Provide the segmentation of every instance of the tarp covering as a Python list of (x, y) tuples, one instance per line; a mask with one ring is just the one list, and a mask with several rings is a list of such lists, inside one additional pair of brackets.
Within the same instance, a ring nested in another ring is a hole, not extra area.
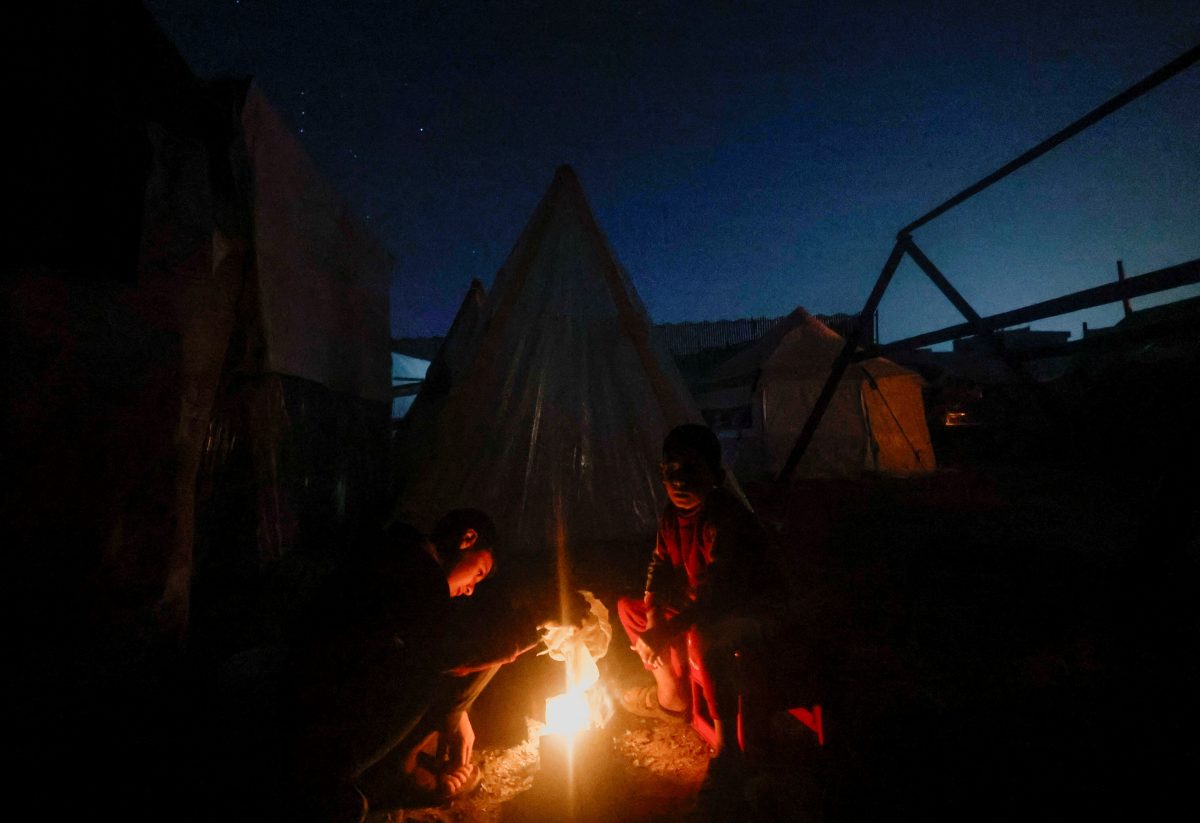
[(182, 657), (189, 622), (196, 472), (234, 329), (245, 269), (218, 261), (220, 250), (246, 244), (231, 201), (230, 149), (237, 135), (231, 108), (215, 102), (221, 89), (198, 82), (139, 3), (40, 5), (24, 11), (7, 55), (19, 66), (10, 112), (25, 145), (7, 171), (8, 192), (20, 216), (5, 237), (0, 294), (5, 391), (0, 392), (0, 453), (7, 483), (0, 505), (8, 567), (4, 576), (10, 706), (10, 781), (31, 797), (50, 797), (69, 780), (72, 793), (111, 818), (143, 817), (161, 783), (153, 751), (145, 746), (150, 715), (169, 697), (164, 685)]
[[(387, 491), (387, 445), (391, 382), (388, 285), (392, 260), (322, 176), (253, 82), (234, 103), (239, 129), (228, 161), (242, 184), (238, 194), (247, 215), (247, 243), (220, 245), (217, 263), (245, 272), (237, 307), (239, 324), (204, 444), (197, 496), (198, 513), (192, 619), (193, 651), (217, 658), (269, 635), (283, 601), (301, 596), (305, 577), (342, 551), (365, 518), (379, 516)], [(278, 603), (267, 602), (276, 584), (285, 590)]]
[(349, 547), (361, 527), (381, 519), (386, 498), (388, 410), (385, 404), (334, 392), (309, 380), (274, 374), (233, 378), (223, 388), (213, 412), (196, 484), (196, 538), (190, 643), (193, 657), (219, 660), (245, 648), (279, 638), (291, 616), (332, 563)]
[[(107, 688), (138, 702), (135, 684), (146, 685), (183, 651), (194, 614), (195, 514), (198, 469), (216, 442), (212, 422), (235, 380), (285, 372), (307, 378), (314, 393), (377, 405), (384, 423), (373, 454), (386, 450), (388, 259), (314, 170), (253, 86), (246, 81), (198, 81), (140, 3), (45, 9), (24, 33), (16, 58), (24, 68), (20, 104), (38, 160), (13, 170), (13, 195), (28, 229), (9, 236), (0, 291), (5, 324), (4, 463), (10, 480), (3, 511), (21, 592), (3, 599), (25, 629), (18, 667), (39, 679), (38, 700), (68, 687), (79, 701), (95, 701)], [(267, 461), (239, 481), (251, 487), (264, 476), (276, 485), (312, 481), (311, 450), (277, 447), (270, 437), (337, 437), (337, 430), (314, 420), (325, 407), (308, 398), (280, 405), (292, 428), (238, 429)], [(263, 507), (244, 523), (251, 563), (260, 563), (259, 536), (284, 533)], [(275, 539), (269, 551), (280, 554), (291, 544)], [(354, 495), (353, 482), (336, 493)]]
[(626, 273), (617, 262), (590, 209), (574, 172), (562, 167), (500, 270), (484, 306), (478, 339), (463, 378), (455, 382), (437, 419), (435, 445), (427, 459), (414, 469), (399, 502), (400, 514), (425, 522), (451, 507), (468, 505), (486, 509), (496, 518), (506, 544), (516, 551), (538, 554), (553, 546), (559, 529), (579, 548), (589, 543), (653, 534), (661, 504), (658, 466), (662, 438), (672, 425), (700, 420), (676, 367), (651, 341), (648, 318)]
[[(738, 438), (722, 437), (729, 459), (739, 477), (748, 478), (777, 474), (782, 468), (844, 344), (844, 339), (800, 307), (756, 344), (715, 369), (709, 379), (713, 388), (697, 398), (703, 409), (727, 409), (742, 396), (751, 404), (751, 427)], [(936, 465), (924, 412), (921, 377), (885, 359), (875, 358), (849, 365), (796, 471), (795, 477), (847, 476), (869, 471), (902, 474), (931, 472)]]
[(487, 293), (482, 283), (477, 279), (473, 279), (431, 368), (434, 373), (429, 383), (429, 396), (444, 396), (452, 385), (462, 378), (471, 365), (471, 361), (478, 339)]
[(486, 291), (479, 279), (473, 279), (447, 334), (430, 362), (419, 391), (397, 428), (393, 444), (394, 491), (397, 496), (403, 492), (408, 478), (430, 460), (436, 442), (437, 420), (451, 389), (464, 375), (469, 366), (478, 338)]
[[(137, 133), (144, 159), (135, 216), (121, 218), (138, 226), (140, 238), (127, 270), (114, 271), (102, 248), (74, 248), (67, 267), (37, 247), (24, 249), (28, 264), (6, 269), (3, 281), (5, 380), (3, 461), (8, 479), (3, 511), (9, 551), (19, 564), (7, 577), (21, 582), (19, 597), (4, 600), (25, 613), (18, 624), (34, 636), (33, 653), (48, 657), (28, 667), (53, 682), (85, 684), (144, 675), (180, 646), (188, 626), (195, 476), (211, 408), (237, 318), (235, 309), (243, 280), (242, 267), (218, 264), (213, 250), (237, 245), (236, 225), (216, 226), (225, 194), (212, 174), (214, 154), (234, 131), (140, 8), (133, 15), (120, 14), (122, 39), (94, 41), (83, 18), (78, 42), (48, 38), (38, 59), (75, 61), (93, 68), (139, 55), (154, 70), (130, 77), (84, 72), (72, 75), (72, 97), (110, 103), (99, 126)], [(90, 131), (63, 131), (55, 135), (64, 154), (91, 142)], [(171, 100), (170, 110), (113, 104), (131, 100)], [(40, 185), (40, 170), (33, 169), (32, 187)]]
[[(483, 307), (486, 299), (486, 292), (479, 279), (473, 279), (447, 334), (430, 363), (408, 419), (410, 427), (432, 426), (448, 394), (455, 383), (462, 379), (469, 366), (477, 343)], [(409, 464), (403, 464), (401, 471)]]
[(253, 176), (254, 241), (265, 350), (264, 370), (305, 378), (341, 392), (385, 402), (390, 400), (388, 352), (390, 337), (388, 296), (392, 263), (388, 254), (349, 210), (343, 198), (318, 173), (292, 133), (271, 107), (256, 84), (250, 85), (241, 114), (245, 145)]

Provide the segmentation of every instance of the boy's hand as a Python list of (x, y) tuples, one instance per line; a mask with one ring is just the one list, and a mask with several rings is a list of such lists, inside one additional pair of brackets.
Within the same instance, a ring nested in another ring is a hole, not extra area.
[(643, 663), (653, 669), (656, 669), (662, 666), (662, 661), (660, 655), (655, 652), (640, 636), (631, 647), (638, 655), (641, 659)]
[(657, 609), (652, 607), (648, 607), (646, 613), (646, 631), (648, 632), (656, 628), (659, 622), (659, 613)]
[(442, 762), (445, 758), (452, 769), (470, 764), (473, 751), (475, 736), (468, 714), (464, 711), (455, 716), (447, 717), (447, 724), (439, 738), (437, 761)]
[(670, 638), (670, 633), (668, 627), (664, 624), (660, 623), (651, 626), (641, 634), (640, 639), (651, 649), (657, 654), (661, 654), (667, 648)]

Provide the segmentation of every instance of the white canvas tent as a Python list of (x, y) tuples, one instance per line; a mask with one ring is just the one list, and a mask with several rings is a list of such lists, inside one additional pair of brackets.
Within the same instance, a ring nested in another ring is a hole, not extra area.
[[(749, 479), (779, 474), (844, 344), (843, 338), (800, 307), (758, 343), (715, 368), (697, 400), (708, 417), (734, 420), (720, 431), (727, 458), (740, 478)], [(934, 470), (935, 460), (925, 419), (920, 376), (885, 359), (875, 358), (851, 365), (843, 377), (813, 439), (797, 467), (795, 477), (851, 476), (865, 472), (916, 474)]]
[(652, 535), (662, 503), (658, 467), (662, 436), (674, 425), (701, 419), (674, 364), (652, 343), (646, 312), (598, 226), (573, 170), (562, 166), (503, 266), (486, 301), (468, 366), (451, 387), (437, 421), (433, 448), (408, 479), (398, 505), (400, 515), (424, 524), (451, 507), (468, 505), (486, 509), (496, 518), (508, 549), (529, 554), (547, 553), (561, 532), (577, 551), (592, 543)]

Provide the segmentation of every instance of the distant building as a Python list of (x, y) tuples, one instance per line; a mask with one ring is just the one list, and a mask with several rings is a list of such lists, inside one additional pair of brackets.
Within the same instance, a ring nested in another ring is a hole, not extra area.
[[(786, 316), (653, 324), (652, 331), (656, 340), (672, 357), (689, 387), (695, 392), (696, 385), (712, 368), (767, 335)], [(392, 338), (393, 354), (432, 362), (444, 340), (444, 336)], [(818, 319), (842, 336), (850, 334), (857, 325), (858, 315), (840, 314), (816, 315)], [(874, 328), (865, 329), (862, 342), (864, 346), (874, 345)], [(409, 405), (397, 403), (395, 418), (402, 417)]]
[[(1070, 331), (1034, 331), (1027, 327), (1002, 330), (994, 333), (1006, 349), (1014, 351), (1024, 351), (1062, 345), (1070, 340)], [(992, 341), (977, 335), (956, 339), (953, 344), (953, 352), (991, 352)]]

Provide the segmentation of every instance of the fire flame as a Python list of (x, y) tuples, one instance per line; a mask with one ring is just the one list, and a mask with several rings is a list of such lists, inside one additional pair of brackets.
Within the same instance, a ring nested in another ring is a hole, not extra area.
[(579, 626), (548, 623), (542, 626), (542, 641), (547, 648), (542, 653), (565, 663), (566, 692), (550, 698), (546, 702), (546, 724), (541, 734), (558, 734), (570, 739), (585, 729), (603, 727), (614, 712), (607, 693), (599, 684), (600, 673), (596, 662), (606, 654), (612, 633), (608, 610), (590, 592), (580, 591), (589, 606), (589, 613)]

